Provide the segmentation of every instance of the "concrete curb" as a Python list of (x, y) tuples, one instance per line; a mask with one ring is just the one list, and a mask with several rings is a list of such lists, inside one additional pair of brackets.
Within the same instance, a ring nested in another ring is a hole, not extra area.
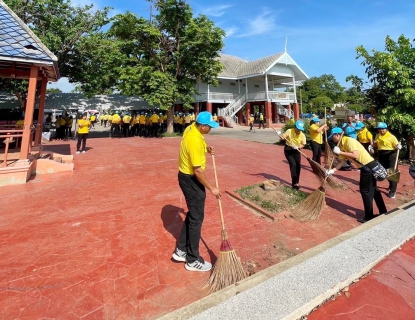
[(307, 314), (342, 289), (368, 272), (378, 263), (408, 240), (415, 236), (415, 200), (358, 227), (351, 230), (294, 257), (261, 271), (237, 284), (210, 295), (198, 301), (164, 316), (160, 319), (227, 319), (231, 318), (244, 319), (297, 319)]

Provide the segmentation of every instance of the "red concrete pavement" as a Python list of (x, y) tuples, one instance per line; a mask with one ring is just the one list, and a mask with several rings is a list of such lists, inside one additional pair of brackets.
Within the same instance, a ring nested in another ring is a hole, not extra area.
[(373, 268), (369, 274), (353, 285), (349, 286), (347, 296), (344, 292), (335, 297), (335, 300), (331, 300), (320, 307), (306, 318), (309, 320), (327, 320), (340, 319), (345, 320), (374, 319), (392, 319), (396, 320), (401, 319), (415, 319), (415, 239), (412, 239)]
[[(46, 318), (69, 319), (153, 319), (197, 300), (206, 295), (201, 289), (209, 275), (185, 271), (183, 263), (171, 262), (171, 255), (182, 225), (186, 204), (177, 183), (177, 160), (180, 138), (148, 139), (136, 138), (121, 139), (98, 138), (88, 140), (88, 150), (86, 154), (75, 155), (75, 172), (36, 176), (26, 184), (0, 188), (0, 257), (0, 319), (29, 319)], [(355, 218), (363, 216), (360, 195), (357, 191), (358, 172), (343, 172), (350, 189), (335, 193), (329, 190), (326, 207), (318, 221), (302, 223), (281, 215), (273, 222), (260, 217), (224, 194), (222, 201), (229, 238), (242, 260), (255, 263), (257, 270), (263, 269), (291, 256), (302, 252), (359, 225)], [(288, 166), (280, 146), (229, 139), (218, 136), (207, 136), (207, 143), (215, 146), (219, 183), (222, 190), (232, 190), (271, 178), (285, 182), (290, 181)], [(205, 220), (202, 231), (201, 255), (214, 262), (220, 246), (220, 223), (217, 202), (213, 196), (207, 195)], [(389, 210), (413, 197), (412, 179), (403, 171), (396, 200), (385, 198)], [(301, 176), (301, 189), (311, 192), (319, 185), (305, 159)], [(57, 142), (49, 143), (46, 148), (73, 154), (75, 150), (75, 141)], [(212, 165), (208, 158), (207, 176), (213, 180)], [(381, 183), (383, 194), (387, 183)]]

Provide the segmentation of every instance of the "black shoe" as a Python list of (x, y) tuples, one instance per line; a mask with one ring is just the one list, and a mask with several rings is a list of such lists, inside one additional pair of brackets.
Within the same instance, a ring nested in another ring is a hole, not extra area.
[(372, 219), (361, 218), (356, 220), (361, 223), (365, 223), (371, 220)]
[(299, 190), (300, 188), (298, 184), (294, 184), (296, 185), (292, 185), (292, 188), (296, 190)]
[(388, 197), (394, 199), (396, 196), (394, 192), (389, 192)]

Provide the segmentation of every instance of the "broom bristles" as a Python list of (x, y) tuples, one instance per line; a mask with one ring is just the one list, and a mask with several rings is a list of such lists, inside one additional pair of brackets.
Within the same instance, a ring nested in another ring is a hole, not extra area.
[(332, 189), (345, 189), (345, 185), (342, 182), (331, 175), (327, 176), (327, 180), (326, 177), (326, 169), (317, 162), (311, 159), (312, 158), (307, 158), (308, 161), (313, 171), (321, 183), (326, 179), (326, 184)]
[(316, 220), (320, 215), (324, 206), (325, 202), (325, 191), (324, 187), (321, 187), (311, 193), (306, 199), (293, 208), (292, 218), (303, 222)]
[(220, 248), (220, 253), (216, 262), (213, 267), (210, 277), (204, 288), (209, 287), (209, 292), (215, 292), (246, 278), (247, 274), (243, 267), (241, 262), (239, 258), (236, 254), (234, 250), (227, 237), (227, 233), (224, 228), (222, 231), (222, 240)]
[[(208, 281), (204, 287), (209, 287), (209, 292), (215, 292), (240, 281), (245, 278), (246, 278), (247, 274), (243, 267), (241, 262), (239, 258), (236, 254), (234, 250), (223, 252), (221, 251), (217, 260), (213, 267), (212, 272), (210, 276)], [(221, 246), (222, 248), (223, 242)]]

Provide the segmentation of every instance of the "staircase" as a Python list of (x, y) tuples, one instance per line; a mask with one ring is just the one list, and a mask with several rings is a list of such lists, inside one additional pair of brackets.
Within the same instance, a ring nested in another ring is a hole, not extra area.
[(294, 112), (291, 110), (284, 108), (279, 102), (277, 105), (277, 113), (280, 115), (287, 117), (289, 119), (295, 118), (294, 117)]
[(236, 125), (235, 120), (234, 122), (233, 118), (238, 111), (245, 105), (246, 101), (246, 94), (240, 94), (230, 103), (225, 108), (221, 109), (220, 110), (218, 115), (219, 115), (225, 118), (226, 120), (232, 127)]

